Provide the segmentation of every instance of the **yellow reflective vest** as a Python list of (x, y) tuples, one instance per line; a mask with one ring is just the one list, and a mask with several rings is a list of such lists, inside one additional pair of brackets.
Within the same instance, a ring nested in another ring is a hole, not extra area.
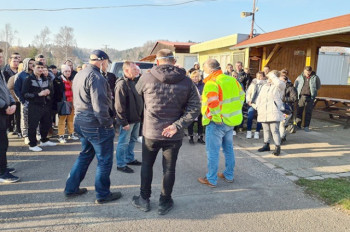
[(242, 110), (243, 105), (245, 98), (245, 94), (240, 83), (233, 77), (223, 74), (219, 74), (216, 78), (212, 78), (205, 83), (202, 95), (202, 103), (201, 112), (203, 116), (202, 121), (203, 125), (208, 125), (212, 121), (218, 123), (223, 123), (229, 126), (235, 126), (240, 125), (243, 119)]

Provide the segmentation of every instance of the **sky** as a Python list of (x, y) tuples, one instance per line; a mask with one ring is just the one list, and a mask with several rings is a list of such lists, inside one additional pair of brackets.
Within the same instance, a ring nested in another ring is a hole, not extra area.
[[(121, 50), (138, 46), (142, 46), (145, 42), (152, 40), (165, 40), (183, 42), (192, 41), (201, 42), (237, 33), (249, 34), (251, 25), (251, 17), (241, 18), (239, 14), (243, 11), (252, 12), (253, 0), (199, 0), (184, 5), (161, 7), (136, 7), (113, 8), (109, 6), (118, 6), (148, 4), (156, 4), (160, 5), (186, 2), (191, 0), (72, 0), (0, 0), (0, 13), (1, 17), (0, 32), (4, 29), (6, 23), (10, 23), (12, 27), (16, 32), (16, 38), (14, 45), (26, 46), (33, 43), (33, 39), (47, 25), (51, 32), (51, 42), (59, 31), (60, 27), (67, 26), (74, 28), (74, 34), (78, 47), (94, 49), (100, 49), (106, 47)], [(350, 0), (256, 0), (257, 4), (256, 23), (259, 27), (255, 26), (256, 32), (261, 33), (268, 32), (350, 13)], [(42, 11), (4, 11), (4, 9), (47, 9), (85, 7), (102, 7), (100, 6), (111, 8), (88, 10), (73, 10), (48, 12)]]

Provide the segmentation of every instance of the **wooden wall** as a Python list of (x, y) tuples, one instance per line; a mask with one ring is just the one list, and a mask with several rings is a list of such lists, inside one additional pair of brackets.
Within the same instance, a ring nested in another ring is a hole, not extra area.
[[(272, 71), (273, 69), (280, 70), (286, 68), (288, 71), (288, 76), (292, 82), (294, 82), (298, 76), (302, 73), (305, 66), (305, 62), (306, 56), (305, 57), (306, 52), (306, 48), (301, 47), (297, 46), (286, 46), (282, 45), (278, 52), (271, 58), (271, 60), (268, 65)], [(294, 52), (297, 51), (301, 51), (305, 52), (305, 54), (303, 55), (295, 55)]]
[(345, 99), (349, 99), (350, 101), (350, 85), (322, 85), (320, 90), (318, 92), (318, 96), (327, 97), (338, 98)]

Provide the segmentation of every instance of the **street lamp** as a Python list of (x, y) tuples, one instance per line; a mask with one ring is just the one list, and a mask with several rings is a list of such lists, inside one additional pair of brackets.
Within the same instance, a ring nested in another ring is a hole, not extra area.
[(255, 19), (255, 14), (258, 10), (258, 8), (255, 8), (255, 0), (253, 0), (253, 11), (251, 12), (241, 12), (241, 17), (243, 18), (247, 17), (252, 16), (252, 21), (250, 35), (249, 34), (250, 39), (253, 38), (254, 23)]

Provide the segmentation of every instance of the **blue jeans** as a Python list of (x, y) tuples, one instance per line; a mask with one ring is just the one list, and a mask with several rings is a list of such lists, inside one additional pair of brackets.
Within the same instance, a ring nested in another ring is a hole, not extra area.
[(217, 183), (217, 175), (219, 163), (220, 148), (222, 146), (225, 159), (225, 169), (223, 173), (226, 179), (233, 180), (234, 176), (234, 172), (235, 160), (233, 146), (233, 127), (228, 126), (225, 124), (218, 125), (211, 121), (206, 127), (206, 147), (208, 163), (208, 172), (206, 175), (206, 177), (211, 184), (216, 185)]
[(84, 178), (86, 174), (88, 168), (95, 155), (98, 161), (95, 179), (95, 185), (96, 195), (97, 199), (103, 199), (107, 197), (110, 193), (110, 175), (113, 163), (114, 140), (115, 132), (113, 127), (109, 128), (100, 127), (98, 128), (88, 128), (77, 125), (75, 125), (75, 132), (79, 137), (81, 142), (82, 148), (81, 152), (73, 166), (66, 182), (65, 193), (74, 193), (78, 191), (80, 184)]
[(127, 130), (123, 130), (123, 126), (120, 126), (120, 132), (117, 146), (116, 151), (116, 158), (117, 166), (120, 167), (124, 167), (128, 164), (127, 163), (131, 162), (135, 160), (134, 156), (135, 156), (134, 152), (135, 142), (137, 142), (137, 140), (139, 133), (140, 123), (138, 122), (139, 123), (129, 124), (131, 129)]
[[(255, 116), (256, 111), (253, 107), (249, 107), (248, 112), (247, 127), (247, 131), (251, 131), (253, 122), (254, 114)], [(258, 122), (257, 123), (256, 132), (260, 132), (261, 128), (262, 128), (262, 124)]]

